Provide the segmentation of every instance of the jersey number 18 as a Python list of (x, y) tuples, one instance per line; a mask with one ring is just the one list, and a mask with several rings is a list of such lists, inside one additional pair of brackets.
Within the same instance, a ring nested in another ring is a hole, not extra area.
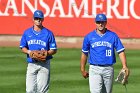
[(106, 56), (111, 56), (111, 50), (106, 50)]

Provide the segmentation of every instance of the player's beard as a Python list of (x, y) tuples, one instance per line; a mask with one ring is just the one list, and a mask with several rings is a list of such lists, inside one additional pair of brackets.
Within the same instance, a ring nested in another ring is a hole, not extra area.
[(105, 26), (100, 26), (102, 27), (98, 27), (98, 30), (102, 32), (103, 31), (105, 30)]
[(35, 21), (35, 25), (38, 26), (42, 26), (42, 22), (37, 21), (36, 23)]

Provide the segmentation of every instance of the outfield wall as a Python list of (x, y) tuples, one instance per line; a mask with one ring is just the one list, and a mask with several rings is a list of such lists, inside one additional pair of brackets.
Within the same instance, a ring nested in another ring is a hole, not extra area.
[[(58, 48), (80, 48), (82, 47), (83, 37), (56, 37), (56, 40)], [(19, 45), (20, 40), (21, 36), (19, 35), (0, 35), (0, 47), (18, 47)], [(140, 49), (140, 39), (121, 39), (121, 40), (123, 43), (126, 49)]]
[(55, 35), (55, 36), (76, 37), (80, 37), (84, 36), (95, 28), (94, 20), (95, 16), (99, 13), (103, 13), (107, 15), (108, 20), (108, 24), (107, 27), (115, 32), (122, 38), (140, 38), (139, 24), (140, 16), (139, 8), (140, 0), (0, 0), (0, 22), (1, 20), (0, 29), (0, 34), (3, 35), (3, 34), (10, 35), (19, 35), (23, 34), (23, 31), (29, 27), (32, 26), (32, 18), (33, 12), (37, 9), (39, 9), (43, 11), (45, 15), (45, 20), (43, 24), (43, 25), (51, 30), (52, 30)]

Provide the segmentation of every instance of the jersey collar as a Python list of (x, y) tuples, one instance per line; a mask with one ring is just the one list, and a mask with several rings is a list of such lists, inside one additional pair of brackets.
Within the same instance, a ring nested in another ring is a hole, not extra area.
[(107, 28), (104, 34), (100, 34), (96, 32), (98, 31), (96, 29), (95, 31), (98, 36), (103, 37), (107, 32)]
[(32, 32), (36, 35), (38, 35), (43, 31), (42, 30), (44, 27), (40, 30), (42, 31), (39, 31), (39, 32), (34, 30), (34, 27), (32, 27)]

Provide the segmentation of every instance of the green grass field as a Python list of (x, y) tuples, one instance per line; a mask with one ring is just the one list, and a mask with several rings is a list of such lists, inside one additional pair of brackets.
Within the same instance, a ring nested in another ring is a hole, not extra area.
[[(81, 75), (80, 70), (80, 58), (81, 50), (79, 49), (59, 49), (57, 54), (53, 56), (55, 57), (54, 58), (51, 62), (51, 75), (50, 92), (48, 93), (89, 93), (88, 79), (84, 79)], [(26, 55), (22, 53), (21, 52), (19, 48), (13, 47), (9, 48), (1, 47), (0, 50), (0, 93), (25, 93), (25, 80), (26, 68), (27, 64), (25, 61)], [(140, 93), (139, 87), (140, 85), (140, 56), (140, 50), (126, 50), (128, 65), (131, 71), (131, 73), (129, 79), (129, 83), (127, 86), (127, 93)], [(113, 93), (126, 93), (125, 87), (120, 84), (114, 82), (113, 91)], [(115, 78), (121, 68), (121, 64), (119, 59), (117, 55), (117, 63), (114, 65), (115, 69)], [(87, 64), (87, 68), (88, 70), (88, 66)]]

